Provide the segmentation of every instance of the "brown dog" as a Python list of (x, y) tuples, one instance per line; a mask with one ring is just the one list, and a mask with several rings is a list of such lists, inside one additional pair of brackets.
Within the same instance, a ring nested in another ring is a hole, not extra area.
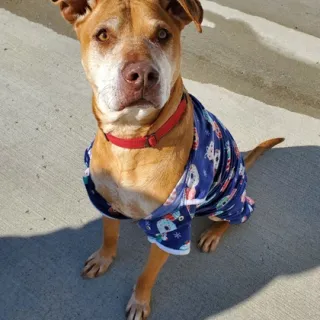
[[(63, 17), (73, 25), (81, 44), (82, 63), (93, 91), (92, 108), (98, 124), (98, 129), (91, 152), (90, 175), (98, 193), (112, 205), (112, 210), (135, 220), (143, 220), (167, 200), (183, 173), (192, 147), (194, 138), (193, 107), (190, 97), (186, 94), (187, 105), (180, 114), (178, 109), (184, 89), (180, 72), (181, 47), (180, 34), (185, 25), (193, 21), (200, 33), (203, 11), (199, 0), (51, 0), (59, 5)], [(139, 278), (127, 307), (128, 319), (145, 319), (150, 313), (151, 290), (161, 269), (170, 255), (152, 243), (148, 261), (143, 272)], [(82, 273), (84, 277), (93, 278), (106, 272), (116, 255), (119, 230), (119, 220), (103, 217), (104, 238), (102, 247), (89, 258)], [(201, 236), (199, 246), (205, 252), (214, 251), (222, 235), (229, 226), (229, 222), (214, 218), (218, 222)], [(262, 144), (252, 151), (247, 159), (246, 166), (250, 166), (261, 153), (283, 140), (273, 139)], [(132, 139), (140, 146), (130, 149), (119, 146), (118, 142), (124, 143), (124, 139)], [(161, 137), (156, 134), (166, 126), (167, 130)], [(135, 137), (144, 137), (145, 148)]]

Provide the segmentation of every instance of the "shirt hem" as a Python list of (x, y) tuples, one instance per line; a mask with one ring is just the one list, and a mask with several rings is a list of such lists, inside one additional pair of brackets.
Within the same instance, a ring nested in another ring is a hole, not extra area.
[(102, 216), (106, 217), (113, 220), (120, 220), (120, 219), (110, 216), (99, 210), (98, 210)]
[(160, 243), (156, 241), (156, 240), (149, 237), (148, 236), (148, 241), (151, 243), (155, 244), (162, 250), (170, 254), (177, 255), (188, 255), (190, 252), (190, 248), (187, 250), (177, 250), (169, 248), (164, 246)]

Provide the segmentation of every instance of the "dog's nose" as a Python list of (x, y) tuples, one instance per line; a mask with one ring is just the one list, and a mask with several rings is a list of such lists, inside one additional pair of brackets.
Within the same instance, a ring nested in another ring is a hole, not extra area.
[(140, 91), (143, 87), (145, 89), (149, 89), (158, 83), (159, 78), (159, 74), (157, 70), (148, 62), (139, 62), (135, 63), (131, 63), (125, 66), (122, 72), (123, 79), (136, 91)]

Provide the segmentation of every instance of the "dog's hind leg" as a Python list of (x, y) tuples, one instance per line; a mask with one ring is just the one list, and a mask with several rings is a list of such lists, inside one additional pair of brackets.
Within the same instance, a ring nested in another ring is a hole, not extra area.
[[(198, 247), (204, 252), (210, 252), (214, 251), (217, 247), (222, 236), (230, 226), (230, 223), (226, 221), (223, 221), (217, 217), (210, 217), (211, 220), (215, 221), (215, 223), (201, 235), (198, 243)], [(251, 151), (249, 153), (245, 159), (245, 165), (246, 169), (250, 169), (257, 159), (266, 151), (270, 149), (274, 146), (284, 141), (284, 138), (274, 138), (261, 143)]]
[(103, 242), (101, 248), (90, 256), (85, 263), (85, 265), (81, 274), (85, 278), (95, 278), (103, 274), (107, 271), (109, 267), (112, 263), (116, 255), (119, 235), (119, 231), (120, 221), (118, 220), (108, 218), (104, 216), (102, 219), (103, 223)]
[(230, 226), (230, 223), (226, 221), (222, 221), (222, 220), (216, 217), (213, 217), (209, 219), (211, 219), (215, 221), (211, 227), (201, 234), (200, 238), (198, 242), (198, 246), (200, 250), (207, 253), (209, 252), (213, 252), (217, 247), (219, 243), (222, 236)]

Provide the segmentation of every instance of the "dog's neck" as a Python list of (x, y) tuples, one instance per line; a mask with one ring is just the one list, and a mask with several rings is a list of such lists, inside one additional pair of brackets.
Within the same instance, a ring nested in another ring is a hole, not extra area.
[(92, 103), (94, 114), (98, 123), (98, 127), (105, 133), (111, 133), (120, 138), (132, 138), (146, 135), (155, 131), (170, 118), (178, 106), (184, 89), (182, 79), (183, 78), (179, 77), (178, 78), (171, 90), (171, 94), (169, 99), (163, 108), (159, 110), (153, 108), (141, 110), (128, 110), (128, 113), (124, 113), (119, 119), (112, 119), (113, 115), (106, 115), (102, 114), (97, 104), (97, 101), (94, 95)]

